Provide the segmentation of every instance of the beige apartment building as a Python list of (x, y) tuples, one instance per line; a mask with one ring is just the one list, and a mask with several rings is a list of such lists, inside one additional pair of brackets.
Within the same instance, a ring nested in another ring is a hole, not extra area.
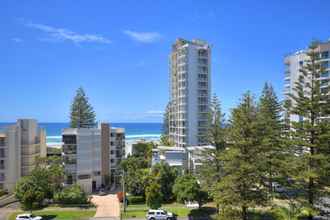
[(16, 123), (5, 128), (0, 131), (0, 188), (10, 191), (13, 190), (16, 183), (20, 177), (28, 175), (34, 168), (36, 164), (37, 157), (46, 157), (47, 151), (45, 130), (40, 128), (36, 120), (32, 119), (19, 119)]
[(125, 154), (125, 130), (122, 128), (116, 128), (112, 127), (107, 123), (101, 123), (98, 128), (67, 128), (62, 131), (63, 152), (62, 152), (66, 174), (65, 183), (69, 185), (75, 183), (81, 186), (85, 192), (90, 193), (106, 186), (114, 189), (119, 185), (120, 177), (121, 176), (120, 163)]

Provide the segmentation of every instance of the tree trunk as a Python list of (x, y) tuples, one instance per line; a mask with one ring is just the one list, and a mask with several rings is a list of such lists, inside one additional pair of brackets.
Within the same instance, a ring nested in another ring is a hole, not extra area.
[[(314, 207), (314, 194), (313, 190), (314, 186), (314, 182), (313, 178), (310, 178), (309, 181), (309, 193), (308, 198), (311, 209), (312, 208)], [(312, 212), (309, 212), (308, 220), (309, 218), (309, 220), (313, 220), (313, 216)]]
[(270, 161), (269, 166), (269, 193), (271, 201), (273, 198), (273, 183), (272, 174), (273, 176), (272, 171), (272, 165)]
[(242, 220), (248, 220), (247, 211), (247, 207), (246, 206), (242, 206)]
[[(308, 188), (308, 199), (310, 207), (310, 208), (314, 208), (314, 179), (310, 177), (309, 179)], [(309, 163), (310, 169), (314, 168), (314, 166), (313, 159), (308, 159), (310, 160)], [(314, 149), (314, 147), (311, 147), (310, 150), (311, 155), (313, 156), (315, 154)], [(310, 211), (309, 214), (308, 218), (309, 220), (313, 220), (313, 215)], [(313, 144), (314, 142), (314, 138), (313, 140), (314, 134), (314, 132), (312, 132), (312, 138), (311, 143)]]

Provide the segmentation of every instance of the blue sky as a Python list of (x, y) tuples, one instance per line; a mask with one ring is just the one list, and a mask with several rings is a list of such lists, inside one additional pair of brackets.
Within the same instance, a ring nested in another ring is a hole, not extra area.
[(76, 89), (80, 86), (84, 87), (97, 114), (97, 119), (116, 122), (161, 121), (160, 114), (169, 99), (169, 73), (168, 56), (173, 42), (179, 37), (190, 39), (197, 38), (203, 39), (212, 44), (212, 91), (220, 97), (223, 109), (227, 113), (237, 104), (242, 93), (249, 89), (258, 96), (265, 81), (271, 82), (281, 99), (283, 82), (283, 58), (285, 54), (305, 48), (312, 39), (327, 40), (330, 36), (330, 0), (292, 0), (288, 1), (274, 0), (265, 1), (257, 0), (216, 0), (212, 1), (188, 0), (171, 1), (167, 0), (76, 1), (58, 0), (49, 1), (35, 0), (1, 0), (0, 5), (0, 68), (1, 92), (0, 121), (13, 121), (20, 117), (32, 117), (44, 122), (59, 122), (68, 121), (69, 108)]

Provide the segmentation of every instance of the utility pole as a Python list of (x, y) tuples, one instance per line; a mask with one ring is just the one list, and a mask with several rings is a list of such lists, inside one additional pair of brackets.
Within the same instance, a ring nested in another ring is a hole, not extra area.
[(124, 208), (124, 212), (126, 212), (126, 199), (125, 184), (125, 172), (123, 169), (122, 182), (123, 196), (123, 202)]

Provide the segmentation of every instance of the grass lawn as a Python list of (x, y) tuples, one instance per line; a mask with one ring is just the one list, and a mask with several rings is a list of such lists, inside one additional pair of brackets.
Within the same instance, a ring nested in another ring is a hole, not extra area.
[[(214, 208), (203, 207), (203, 209), (202, 210), (187, 208), (185, 205), (177, 203), (174, 203), (170, 204), (163, 204), (161, 208), (166, 210), (167, 211), (174, 213), (178, 215), (178, 217), (186, 217), (190, 214), (197, 215), (207, 214), (207, 215), (213, 212), (214, 212)], [(135, 205), (130, 205), (126, 208), (126, 212), (124, 213), (122, 208), (122, 214), (123, 218), (144, 218), (148, 209), (150, 209), (144, 204), (133, 204)]]
[[(46, 209), (35, 211), (33, 211), (33, 214), (36, 215), (43, 217), (43, 220), (50, 220), (54, 219), (59, 220), (70, 220), (87, 219), (94, 216), (95, 214), (95, 209), (67, 209), (55, 208), (57, 209), (51, 208), (46, 208)], [(8, 220), (15, 220), (17, 214), (26, 213), (28, 213), (28, 211), (19, 211), (10, 214)]]

